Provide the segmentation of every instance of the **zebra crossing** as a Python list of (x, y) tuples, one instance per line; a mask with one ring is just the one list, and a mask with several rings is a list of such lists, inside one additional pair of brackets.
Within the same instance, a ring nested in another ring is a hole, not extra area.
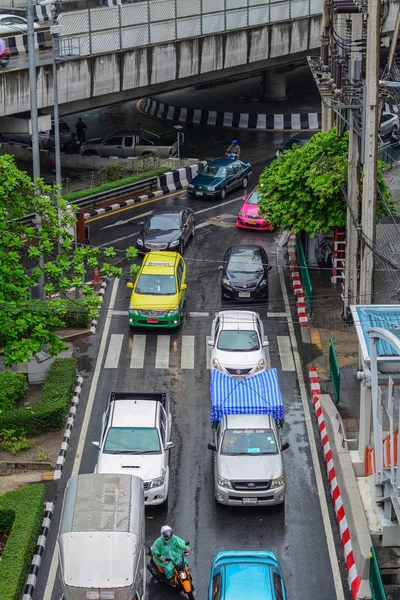
[[(157, 370), (168, 370), (172, 364), (182, 370), (193, 370), (200, 367), (206, 363), (206, 369), (210, 369), (211, 348), (208, 344), (211, 336), (182, 335), (178, 338), (167, 335), (160, 335), (136, 334), (131, 338), (125, 334), (111, 334), (108, 343), (103, 369), (119, 369), (127, 353), (129, 357), (129, 369), (144, 369), (146, 364)], [(289, 336), (276, 336), (278, 358), (273, 355), (273, 364), (271, 364), (270, 346), (266, 346), (266, 368), (276, 367), (284, 371), (295, 371), (295, 365)]]

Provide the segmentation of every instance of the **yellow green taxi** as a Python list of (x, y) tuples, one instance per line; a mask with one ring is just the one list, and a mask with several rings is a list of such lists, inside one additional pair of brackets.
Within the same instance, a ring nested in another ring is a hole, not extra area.
[(129, 325), (141, 327), (160, 327), (171, 328), (180, 326), (186, 287), (186, 265), (181, 255), (175, 252), (154, 252), (146, 253), (140, 271), (134, 283), (130, 282), (126, 286), (132, 289), (128, 315)]

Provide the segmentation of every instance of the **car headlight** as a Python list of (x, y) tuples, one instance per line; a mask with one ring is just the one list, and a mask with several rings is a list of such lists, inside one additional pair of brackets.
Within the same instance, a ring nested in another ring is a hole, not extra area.
[(194, 188), (195, 187), (194, 184), (190, 184), (189, 183), (188, 188)]
[(143, 241), (142, 239), (138, 237), (137, 240), (137, 244), (143, 246)]
[(246, 217), (246, 213), (244, 213), (241, 209), (239, 212), (239, 216)]
[(258, 363), (256, 367), (255, 372), (257, 372), (261, 371), (265, 369), (265, 363), (264, 359), (261, 359)]
[(161, 476), (161, 477), (154, 479), (151, 482), (150, 488), (160, 487), (161, 486), (164, 484), (164, 476)]
[(170, 243), (170, 247), (174, 247), (178, 245), (179, 245), (180, 241), (179, 239), (177, 240), (176, 240)]
[(169, 311), (169, 314), (170, 316), (175, 315), (179, 313), (179, 307), (180, 309), (179, 305), (177, 306), (173, 309)]
[(281, 476), (273, 480), (272, 479), (271, 488), (278, 488), (283, 486), (285, 482), (285, 475), (281, 475)]
[(218, 360), (214, 358), (212, 362), (212, 367), (217, 370), (221, 371), (223, 370)]
[(217, 189), (214, 187), (208, 187), (208, 189), (207, 187), (208, 191), (214, 191)]
[(264, 287), (268, 285), (268, 281), (269, 280), (265, 279), (261, 281), (260, 286), (260, 287)]
[(140, 313), (130, 304), (129, 307), (129, 312), (134, 314), (137, 315)]
[(222, 285), (225, 287), (231, 287), (229, 280), (228, 280), (225, 278), (223, 278), (222, 281)]
[(220, 476), (217, 477), (217, 482), (220, 487), (232, 489), (232, 486), (230, 481)]

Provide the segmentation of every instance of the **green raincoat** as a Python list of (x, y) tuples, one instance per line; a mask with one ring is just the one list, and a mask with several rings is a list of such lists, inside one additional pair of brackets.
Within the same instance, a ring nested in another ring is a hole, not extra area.
[(152, 546), (152, 551), (153, 559), (156, 565), (161, 567), (167, 579), (171, 579), (174, 574), (174, 564), (172, 561), (162, 562), (161, 558), (171, 558), (173, 561), (178, 562), (186, 561), (182, 555), (182, 551), (186, 551), (189, 547), (184, 540), (173, 534), (169, 540), (165, 540), (163, 535), (156, 539)]

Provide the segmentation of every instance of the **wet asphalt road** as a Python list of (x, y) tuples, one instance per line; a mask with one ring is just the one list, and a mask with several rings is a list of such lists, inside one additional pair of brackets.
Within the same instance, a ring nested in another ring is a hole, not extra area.
[[(57, 490), (56, 508), (47, 547), (33, 600), (59, 600), (59, 585), (45, 592), (59, 521), (63, 489), (71, 472), (90, 387), (101, 349), (101, 338), (106, 322), (109, 330), (105, 345), (105, 356), (111, 334), (123, 334), (123, 341), (118, 368), (105, 369), (103, 356), (95, 397), (79, 471), (83, 473), (93, 472), (96, 461), (96, 450), (90, 446), (90, 441), (99, 439), (102, 415), (110, 390), (168, 391), (172, 400), (172, 439), (176, 445), (170, 454), (170, 489), (168, 507), (146, 508), (146, 537), (149, 543), (158, 537), (161, 525), (169, 523), (178, 535), (188, 540), (195, 551), (189, 560), (196, 588), (196, 600), (207, 600), (207, 582), (212, 559), (218, 551), (237, 549), (266, 549), (274, 551), (280, 559), (289, 600), (333, 600), (336, 596), (320, 505), (326, 499), (318, 494), (298, 382), (295, 370), (283, 371), (277, 336), (290, 336), (286, 316), (267, 317), (267, 313), (283, 313), (285, 309), (276, 263), (279, 232), (253, 232), (240, 230), (233, 226), (242, 194), (240, 190), (227, 196), (225, 204), (200, 200), (186, 200), (184, 194), (171, 196), (151, 204), (137, 207), (91, 222), (91, 240), (93, 244), (109, 244), (112, 240), (115, 248), (121, 250), (134, 242), (136, 229), (133, 218), (158, 206), (174, 203), (191, 205), (198, 213), (196, 234), (185, 250), (188, 272), (188, 289), (183, 326), (178, 330), (133, 330), (128, 327), (127, 316), (113, 312), (127, 310), (130, 295), (123, 279), (119, 281), (114, 310), (109, 307), (112, 283), (107, 290), (97, 335), (76, 344), (79, 368), (85, 379), (83, 392), (62, 479)], [(288, 488), (284, 507), (256, 508), (230, 508), (217, 505), (214, 500), (212, 455), (206, 446), (211, 440), (210, 422), (209, 373), (206, 366), (206, 336), (210, 334), (211, 322), (215, 312), (221, 309), (219, 264), (225, 250), (230, 245), (237, 242), (263, 244), (273, 266), (269, 280), (270, 289), (268, 306), (259, 304), (252, 308), (260, 313), (269, 342), (271, 366), (277, 368), (286, 414), (281, 441), (290, 443), (290, 448), (283, 454)], [(129, 366), (134, 334), (146, 334), (146, 351), (143, 369), (133, 369)], [(180, 364), (182, 335), (195, 336), (195, 368), (182, 371)], [(169, 369), (155, 369), (157, 336), (170, 335)], [(167, 599), (179, 597), (148, 579), (147, 600)], [(268, 140), (266, 155), (271, 157), (275, 144)], [(255, 165), (253, 184), (263, 167)], [(286, 270), (286, 283), (293, 308), (294, 302), (290, 295), (289, 278)], [(205, 316), (189, 316), (193, 311), (209, 313)], [(338, 541), (337, 528), (334, 524), (334, 537)], [(125, 270), (128, 265), (123, 259), (120, 264)]]

